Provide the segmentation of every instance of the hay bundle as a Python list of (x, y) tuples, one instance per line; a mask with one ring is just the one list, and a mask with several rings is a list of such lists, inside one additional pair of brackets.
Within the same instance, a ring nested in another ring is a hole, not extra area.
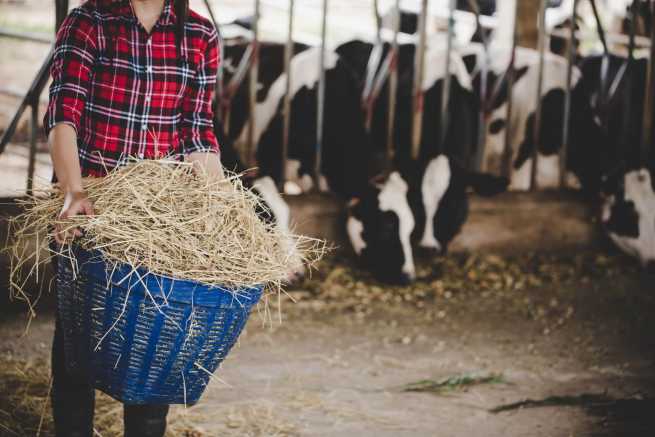
[[(78, 216), (63, 220), (58, 217), (64, 202), (63, 195), (56, 187), (28, 200), (25, 205), (25, 212), (12, 221), (10, 233), (13, 237), (12, 252), (12, 288), (20, 294), (29, 276), (38, 271), (38, 266), (46, 261), (39, 256), (39, 249), (48, 249), (56, 224), (68, 231), (78, 227), (84, 234), (77, 243), (86, 249), (100, 251), (109, 262), (124, 263), (161, 275), (235, 289), (259, 285), (280, 286), (286, 279), (290, 268), (302, 263), (310, 267), (324, 255), (325, 243), (319, 240), (285, 233), (277, 225), (262, 221), (255, 211), (266, 210), (256, 195), (243, 186), (238, 176), (230, 175), (222, 180), (211, 179), (194, 172), (192, 164), (165, 160), (134, 161), (102, 178), (84, 180), (84, 188), (95, 209), (95, 216)], [(67, 253), (67, 244), (57, 248), (57, 253)], [(20, 275), (26, 265), (33, 266), (27, 275)], [(36, 238), (36, 248), (24, 243)]]

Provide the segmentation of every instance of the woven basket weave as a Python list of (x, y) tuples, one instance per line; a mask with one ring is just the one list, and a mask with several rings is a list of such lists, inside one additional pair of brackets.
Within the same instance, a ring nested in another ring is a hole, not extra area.
[(198, 401), (214, 372), (233, 346), (247, 321), (252, 307), (261, 298), (262, 288), (256, 288), (233, 291), (184, 280), (175, 280), (122, 265), (115, 268), (104, 261), (100, 254), (75, 247), (73, 251), (76, 268), (70, 260), (62, 257), (58, 260), (57, 275), (58, 310), (64, 334), (66, 363), (68, 371), (87, 379), (97, 388), (120, 401), (129, 404), (193, 404)]

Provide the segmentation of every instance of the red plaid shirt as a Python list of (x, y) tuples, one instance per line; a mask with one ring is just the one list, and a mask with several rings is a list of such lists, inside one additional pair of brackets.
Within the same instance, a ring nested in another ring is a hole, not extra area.
[(182, 155), (198, 151), (218, 152), (218, 145), (213, 130), (213, 115), (211, 107), (219, 58), (217, 33), (211, 22), (190, 10), (185, 27), (185, 37), (179, 51), (176, 46), (175, 27), (176, 17), (171, 0), (166, 0), (164, 11), (149, 35), (138, 21), (128, 0), (89, 0), (69, 14), (58, 32), (51, 72), (53, 80), (50, 90), (50, 101), (44, 120), (46, 135), (58, 123), (70, 124), (77, 132), (79, 155), (83, 176), (103, 176), (110, 169), (122, 164), (130, 157), (155, 158), (170, 155)]

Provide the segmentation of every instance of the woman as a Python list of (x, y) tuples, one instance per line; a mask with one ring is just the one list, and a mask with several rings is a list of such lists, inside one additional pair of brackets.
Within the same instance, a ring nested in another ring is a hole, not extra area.
[[(219, 60), (217, 32), (210, 22), (189, 9), (187, 0), (89, 0), (69, 14), (58, 32), (52, 69), (49, 106), (44, 118), (56, 179), (66, 195), (61, 217), (93, 213), (93, 206), (83, 192), (82, 177), (100, 176), (132, 157), (147, 159), (175, 155), (192, 162), (211, 176), (222, 177), (218, 146), (213, 130), (211, 103)], [(66, 372), (61, 327), (57, 319), (52, 358), (53, 385), (52, 399), (56, 436), (93, 436), (94, 389), (88, 382)], [(165, 435), (167, 404), (124, 407), (125, 435), (144, 437)], [(79, 234), (66, 235), (58, 231), (55, 238), (60, 243)]]

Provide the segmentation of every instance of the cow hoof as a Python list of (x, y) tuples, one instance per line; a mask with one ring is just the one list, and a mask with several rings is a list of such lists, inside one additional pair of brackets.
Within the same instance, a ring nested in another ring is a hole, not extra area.
[(401, 273), (401, 274), (398, 281), (399, 285), (406, 286), (411, 284), (414, 280), (414, 275), (406, 273)]

